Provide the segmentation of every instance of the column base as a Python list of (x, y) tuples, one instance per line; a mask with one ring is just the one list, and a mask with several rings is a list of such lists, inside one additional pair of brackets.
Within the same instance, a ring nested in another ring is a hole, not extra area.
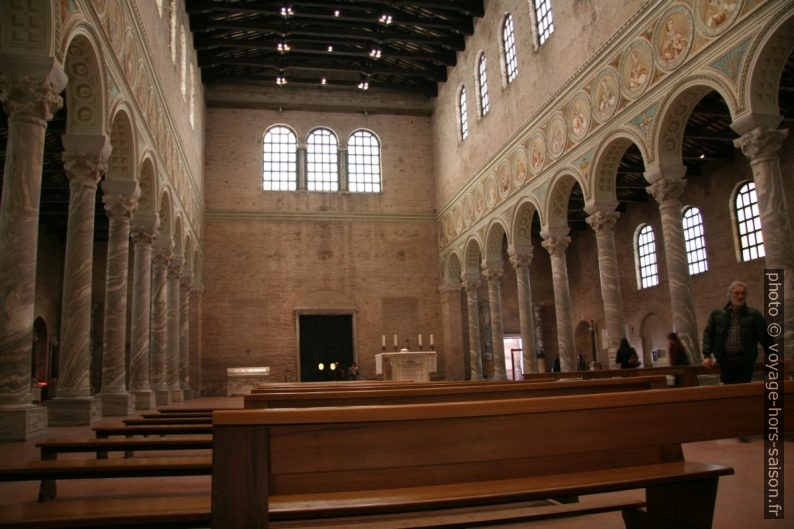
[(157, 406), (167, 406), (171, 404), (170, 391), (166, 389), (165, 390), (161, 390), (157, 389), (159, 390), (154, 390), (155, 398)]
[(95, 396), (101, 400), (102, 406), (102, 417), (115, 416), (127, 416), (134, 412), (134, 406), (135, 402), (134, 397), (130, 394), (125, 392), (123, 393), (100, 393)]
[(47, 432), (48, 416), (47, 407), (30, 404), (28, 405), (20, 405), (0, 406), (0, 441), (22, 441), (42, 435)]
[(155, 393), (150, 390), (134, 390), (130, 392), (134, 400), (134, 408), (137, 410), (149, 410), (156, 407), (156, 402)]
[(170, 398), (172, 403), (180, 403), (184, 401), (183, 389), (182, 391), (181, 387), (180, 389), (171, 389), (170, 392)]
[(101, 419), (102, 411), (102, 404), (101, 400), (93, 397), (57, 397), (44, 403), (48, 410), (48, 426), (64, 426), (89, 425)]
[(183, 399), (184, 400), (189, 400), (193, 398), (193, 396), (192, 389), (188, 388), (186, 389), (182, 389)]

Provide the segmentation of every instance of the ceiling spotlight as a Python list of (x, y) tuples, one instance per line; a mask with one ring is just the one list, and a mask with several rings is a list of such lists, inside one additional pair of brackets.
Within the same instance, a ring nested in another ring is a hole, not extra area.
[(334, 15), (335, 17), (339, 17), (340, 15), (340, 11), (341, 10), (338, 9), (334, 10)]
[(286, 18), (291, 16), (295, 14), (290, 6), (282, 6), (280, 12), (282, 17)]
[(362, 90), (368, 90), (368, 82), (366, 81), (362, 81), (358, 83), (357, 87)]
[(328, 84), (327, 83), (327, 80), (324, 76), (321, 80), (321, 84), (324, 85)]
[(381, 49), (374, 47), (369, 51), (369, 56), (372, 58), (377, 59), (381, 57), (382, 53)]
[(385, 13), (379, 18), (379, 22), (385, 25), (390, 25), (392, 22), (392, 15)]
[(699, 157), (699, 159), (705, 159), (705, 154), (701, 154)]
[(285, 53), (290, 51), (291, 49), (290, 45), (285, 41), (278, 41), (276, 46), (278, 51), (281, 53)]
[(287, 80), (286, 79), (283, 75), (280, 75), (276, 77), (276, 83), (278, 86), (282, 86), (287, 84)]
[(328, 45), (327, 50), (329, 52), (333, 52), (333, 47), (332, 45)]

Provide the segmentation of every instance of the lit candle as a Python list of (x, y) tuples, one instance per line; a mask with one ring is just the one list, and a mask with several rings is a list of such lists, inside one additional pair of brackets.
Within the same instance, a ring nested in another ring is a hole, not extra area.
[(386, 339), (385, 335), (386, 334), (382, 335), (382, 347), (385, 347), (386, 343)]
[(393, 337), (394, 344), (395, 348), (398, 344), (398, 337), (396, 333)]
[(431, 332), (430, 337), (430, 344), (431, 346), (434, 345), (434, 336)]
[(422, 336), (420, 333), (418, 336), (418, 345), (421, 346), (422, 344)]

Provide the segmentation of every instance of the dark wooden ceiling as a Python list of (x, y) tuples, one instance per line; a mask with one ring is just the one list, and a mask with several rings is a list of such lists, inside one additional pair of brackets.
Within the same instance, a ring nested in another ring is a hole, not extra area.
[(436, 96), (438, 83), (446, 81), (448, 67), (455, 66), (457, 53), (465, 49), (465, 37), (473, 33), (475, 17), (483, 16), (483, 0), (384, 1), (360, 0), (306, 1), (215, 0), (186, 0), (186, 7), (203, 82), (207, 84), (231, 82), (258, 83), (275, 86), (279, 77), (286, 81), (285, 90), (292, 86), (357, 88), (365, 81), (369, 90), (406, 92), (426, 96)]

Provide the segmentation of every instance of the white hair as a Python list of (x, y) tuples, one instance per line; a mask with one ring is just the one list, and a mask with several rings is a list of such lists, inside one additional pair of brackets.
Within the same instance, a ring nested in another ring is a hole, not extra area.
[(745, 291), (748, 291), (747, 286), (744, 282), (740, 281), (736, 280), (738, 281), (734, 281), (728, 286), (727, 293), (729, 300), (732, 295), (733, 290), (738, 286), (740, 286), (744, 287)]

